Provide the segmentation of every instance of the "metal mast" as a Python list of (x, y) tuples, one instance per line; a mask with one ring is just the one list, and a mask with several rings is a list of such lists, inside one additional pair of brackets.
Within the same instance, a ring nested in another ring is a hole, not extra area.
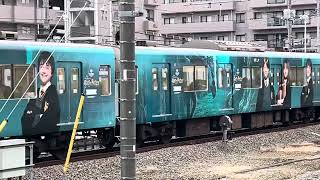
[(121, 179), (136, 179), (136, 161), (135, 156), (136, 146), (136, 110), (135, 87), (135, 81), (136, 77), (135, 70), (135, 6), (135, 0), (120, 0), (119, 3), (120, 32), (120, 103), (120, 139), (121, 143), (120, 147), (121, 163)]
[(49, 16), (49, 0), (43, 0), (43, 5), (45, 12), (45, 18), (43, 27), (44, 29), (43, 34), (44, 34), (48, 35), (50, 31)]
[(289, 14), (289, 16), (287, 20), (288, 36), (288, 50), (291, 51), (292, 47), (292, 38), (291, 40), (292, 34), (292, 24), (291, 9), (291, 0), (287, 0), (287, 6)]
[(320, 38), (319, 40), (320, 36), (320, 0), (317, 0), (317, 53), (320, 53)]

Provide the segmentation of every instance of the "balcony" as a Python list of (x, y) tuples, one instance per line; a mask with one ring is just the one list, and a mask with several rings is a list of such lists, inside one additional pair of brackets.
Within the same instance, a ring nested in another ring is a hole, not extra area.
[[(71, 4), (70, 3), (70, 8), (80, 8), (84, 7), (84, 6), (87, 8), (94, 8), (94, 0), (73, 0)], [(85, 5), (86, 1), (87, 2), (86, 7)]]
[(230, 32), (235, 30), (235, 25), (233, 21), (224, 21), (220, 22), (216, 22), (196, 23), (176, 24), (166, 24), (164, 25), (161, 33), (166, 34), (170, 34), (189, 33), (196, 33), (215, 32)]
[[(286, 28), (286, 24), (285, 20), (278, 18), (269, 18), (267, 19), (253, 19), (248, 21), (249, 23), (249, 29), (254, 30), (258, 30), (275, 29), (280, 29)], [(304, 20), (303, 20), (297, 18), (294, 22), (292, 27), (295, 28), (304, 28)], [(316, 18), (311, 18), (309, 22), (307, 23), (307, 27), (316, 27), (317, 25)]]
[[(274, 4), (268, 3), (268, 0), (253, 0), (251, 1), (250, 2), (249, 7), (254, 8), (264, 8), (281, 7), (287, 7), (287, 0), (282, 1), (284, 2), (278, 1), (280, 3), (272, 3)], [(316, 1), (314, 0), (295, 0), (297, 1), (292, 1), (292, 6), (295, 7), (293, 6), (305, 5), (316, 4)]]
[(235, 8), (235, 2), (234, 1), (230, 2), (221, 3), (221, 7), (219, 3), (199, 2), (178, 3), (166, 4), (161, 4), (159, 8), (159, 9), (164, 12), (161, 14), (172, 14), (183, 13), (202, 12), (208, 12), (217, 11), (234, 10)]
[(71, 38), (82, 37), (95, 37), (95, 27), (93, 26), (80, 26), (78, 27), (71, 27), (71, 31), (70, 36)]
[(161, 5), (156, 1), (158, 0), (144, 0), (144, 5), (155, 6)]
[(147, 20), (146, 19), (143, 23), (143, 30), (146, 31), (159, 31), (159, 27), (156, 23), (155, 25), (155, 22)]
[[(44, 12), (44, 8), (39, 8), (35, 11), (34, 7), (20, 6), (11, 6), (1, 5), (0, 8), (0, 17), (2, 17), (0, 20), (2, 22), (6, 22), (10, 23), (13, 22), (18, 23), (33, 24), (40, 23), (44, 23), (44, 19), (45, 15)], [(50, 9), (49, 10), (49, 19), (50, 24), (56, 24), (58, 19), (62, 15), (63, 11), (58, 11)], [(59, 25), (63, 25), (64, 23), (62, 19), (59, 23)], [(36, 20), (35, 19), (35, 12), (37, 13)]]

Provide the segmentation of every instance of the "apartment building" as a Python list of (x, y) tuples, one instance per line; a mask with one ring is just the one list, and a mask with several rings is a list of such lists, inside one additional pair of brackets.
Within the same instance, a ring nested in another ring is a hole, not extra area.
[[(0, 25), (1, 39), (7, 39), (30, 40), (34, 40), (40, 38), (36, 34), (40, 34), (43, 29), (43, 25), (45, 22), (45, 7), (44, 9), (42, 1), (36, 0), (0, 0)], [(63, 28), (63, 21), (57, 23), (59, 18), (63, 13), (63, 7), (58, 7), (62, 4), (58, 2), (51, 2), (48, 11), (48, 15), (49, 25), (53, 26), (58, 23), (58, 28)]]
[[(183, 43), (192, 39), (236, 41), (257, 41), (274, 50), (282, 50), (288, 37), (288, 32), (283, 12), (287, 7), (287, 0), (223, 0), (219, 1), (179, 0), (165, 0), (159, 7), (162, 20), (160, 33), (163, 35), (165, 44), (171, 45), (179, 43)], [(292, 2), (292, 7), (295, 11), (295, 17), (293, 20), (292, 33), (293, 45), (295, 49), (303, 48), (304, 44), (304, 19), (299, 18), (303, 15), (308, 15), (307, 24), (307, 47), (310, 49), (315, 49), (316, 43), (316, 28), (317, 22), (316, 11), (316, 1), (312, 0), (296, 0)]]

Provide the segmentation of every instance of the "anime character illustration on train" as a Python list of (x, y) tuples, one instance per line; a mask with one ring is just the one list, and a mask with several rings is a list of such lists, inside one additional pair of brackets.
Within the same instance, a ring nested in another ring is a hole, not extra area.
[(258, 93), (256, 109), (258, 111), (266, 111), (271, 110), (271, 105), (275, 104), (275, 97), (274, 88), (271, 81), (270, 74), (270, 63), (268, 58), (264, 58), (262, 62), (263, 79), (262, 82), (262, 88), (259, 89)]
[(37, 91), (37, 95), (36, 99), (31, 99), (28, 104), (24, 112), (22, 119), (22, 130), (24, 135), (30, 135), (34, 133), (45, 132), (55, 132), (59, 130), (59, 127), (56, 125), (59, 123), (60, 113), (60, 109), (58, 96), (56, 88), (52, 81), (54, 75), (55, 69), (55, 65), (54, 58), (50, 52), (45, 51), (40, 53), (38, 60), (38, 67), (40, 83), (40, 87)]
[(312, 71), (312, 63), (310, 59), (307, 59), (306, 64), (305, 70), (306, 72), (306, 82), (302, 89), (301, 96), (301, 107), (312, 106), (313, 96), (313, 88)]

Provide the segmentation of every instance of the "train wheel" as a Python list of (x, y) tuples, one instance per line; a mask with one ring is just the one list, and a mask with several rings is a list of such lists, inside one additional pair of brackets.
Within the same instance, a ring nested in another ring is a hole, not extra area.
[(160, 139), (161, 143), (165, 144), (170, 143), (171, 139), (172, 139), (172, 135), (163, 135), (165, 136), (161, 136)]
[(111, 149), (115, 143), (115, 140), (114, 133), (113, 129), (110, 129), (106, 130), (98, 130), (97, 133), (98, 138), (100, 141), (100, 143), (108, 149)]

